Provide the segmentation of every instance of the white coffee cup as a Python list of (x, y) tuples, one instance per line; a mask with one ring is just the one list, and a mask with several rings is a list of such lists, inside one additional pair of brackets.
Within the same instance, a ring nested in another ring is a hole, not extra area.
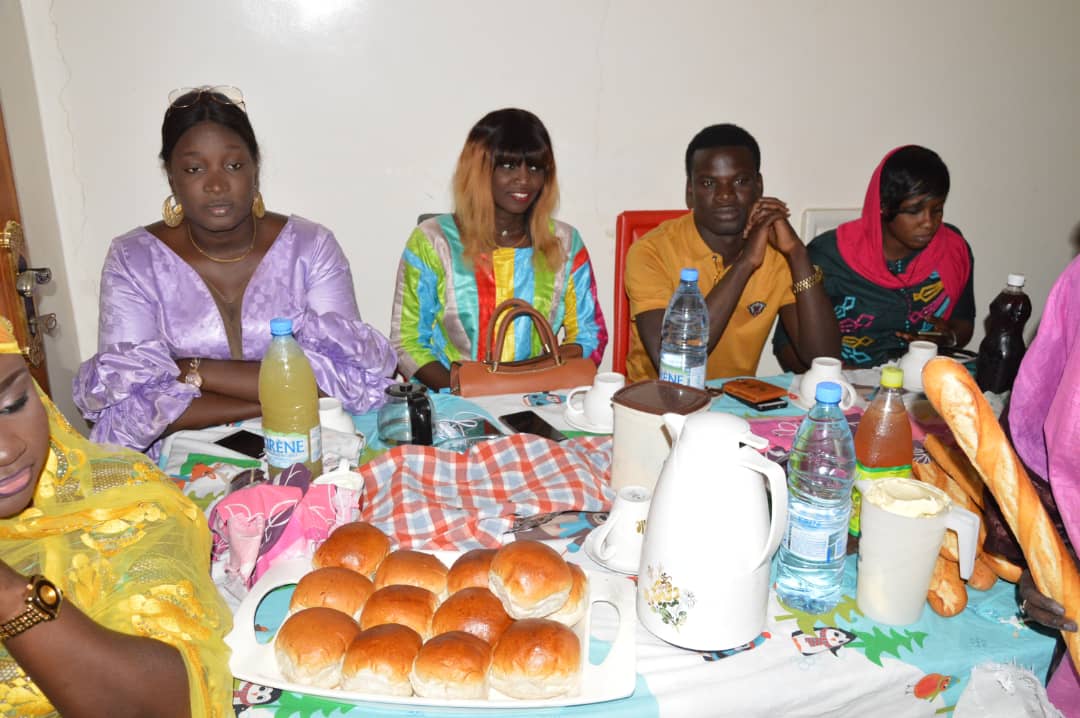
[(602, 562), (620, 571), (636, 573), (641, 555), (648, 514), (653, 492), (645, 486), (624, 486), (617, 494), (606, 522), (594, 530), (592, 539), (596, 557)]
[(344, 409), (340, 400), (330, 397), (319, 398), (319, 415), (321, 427), (345, 433), (354, 434), (356, 430), (352, 418)]
[(922, 378), (922, 371), (927, 362), (938, 354), (938, 344), (924, 340), (916, 340), (909, 344), (907, 353), (899, 360), (898, 365), (903, 372), (903, 388), (910, 392), (921, 393), (923, 389)]
[(802, 377), (799, 388), (799, 403), (806, 408), (812, 407), (815, 403), (815, 393), (817, 385), (823, 381), (828, 381), (838, 384), (842, 390), (840, 408), (844, 411), (853, 405), (857, 395), (853, 386), (842, 378), (842, 366), (840, 360), (832, 357), (818, 357), (813, 359), (811, 367)]
[(883, 624), (901, 626), (917, 622), (922, 613), (935, 564), (947, 529), (957, 531), (960, 578), (968, 578), (973, 570), (980, 517), (955, 505), (944, 492), (924, 482), (906, 478), (886, 478), (859, 482), (862, 495), (860, 521), (861, 537), (859, 543), (856, 600), (859, 609), (866, 617)]
[[(596, 375), (592, 386), (580, 386), (573, 389), (566, 395), (567, 411), (572, 417), (583, 418), (585, 422), (595, 427), (601, 427), (610, 429), (613, 423), (613, 410), (611, 402), (612, 396), (626, 384), (625, 376), (616, 372), (601, 372)], [(574, 404), (574, 396), (584, 393), (580, 409)]]

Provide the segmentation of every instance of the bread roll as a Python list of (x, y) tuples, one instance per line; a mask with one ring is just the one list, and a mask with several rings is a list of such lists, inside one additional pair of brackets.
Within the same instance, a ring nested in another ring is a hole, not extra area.
[(489, 573), (491, 562), (497, 550), (493, 549), (473, 549), (461, 555), (450, 568), (447, 578), (447, 592), (452, 595), (465, 588), (472, 587), (489, 588)]
[(335, 688), (340, 684), (342, 662), (348, 647), (354, 638), (361, 632), (355, 621), (344, 613), (330, 608), (315, 607), (305, 609), (289, 617), (280, 628), (275, 639), (275, 653), (281, 674), (289, 681), (322, 688)]
[(382, 531), (367, 522), (351, 522), (338, 527), (316, 551), (313, 558), (313, 568), (320, 568), (332, 566), (343, 567), (371, 577), (390, 550), (390, 540)]
[(483, 699), (488, 697), (488, 670), (491, 663), (491, 648), (487, 642), (471, 634), (460, 631), (454, 631), (436, 636), (422, 646), (414, 662), (410, 677), (415, 693), (423, 697), (443, 699)]
[(384, 695), (411, 696), (413, 692), (410, 676), (410, 671), (423, 642), (421, 636), (414, 630), (404, 625), (391, 623), (376, 626), (361, 632), (348, 647), (343, 662), (341, 687), (346, 690)]
[(491, 687), (506, 696), (522, 699), (543, 699), (573, 693), (578, 687), (581, 668), (581, 644), (576, 634), (568, 627), (558, 622), (546, 619), (528, 619), (515, 622), (503, 633), (493, 652), (491, 670)]
[[(1005, 518), (1021, 547), (1039, 591), (1051, 597), (1064, 607), (1066, 616), (1080, 619), (1080, 573), (1051, 521), (1022, 465), (1005, 436), (995, 415), (967, 370), (954, 360), (938, 357), (927, 363), (923, 373), (923, 383), (927, 396), (946, 421), (957, 441), (997, 501)], [(1064, 630), (1063, 635), (1075, 668), (1080, 669), (1080, 633)]]
[(452, 631), (465, 631), (493, 645), (513, 620), (506, 612), (500, 600), (488, 588), (468, 587), (453, 594), (437, 608), (432, 621), (432, 634), (437, 635)]
[(432, 554), (413, 550), (398, 550), (387, 555), (380, 565), (375, 575), (374, 584), (377, 589), (396, 584), (411, 585), (427, 589), (441, 598), (445, 598), (447, 591), (447, 580), (448, 568)]
[(375, 591), (368, 600), (361, 614), (360, 627), (365, 630), (380, 625), (390, 623), (398, 623), (413, 629), (426, 640), (430, 636), (431, 621), (438, 604), (438, 598), (429, 590), (414, 586), (404, 585), (391, 585)]
[(578, 565), (567, 562), (573, 578), (572, 588), (566, 602), (559, 610), (547, 617), (571, 627), (578, 623), (585, 614), (588, 607), (588, 581), (585, 573)]
[(293, 592), (289, 608), (290, 613), (295, 613), (305, 608), (316, 607), (325, 607), (338, 610), (358, 620), (364, 605), (375, 589), (372, 581), (360, 573), (342, 567), (327, 567), (312, 571), (301, 578)]
[(931, 579), (927, 599), (931, 607), (935, 612), (944, 617), (951, 617), (961, 613), (966, 606), (968, 599), (967, 591), (964, 583), (960, 578), (958, 564), (943, 557), (938, 556)]
[(507, 612), (515, 619), (543, 617), (555, 612), (565, 604), (573, 584), (573, 577), (567, 564), (554, 549), (538, 541), (515, 541), (499, 549), (492, 560), (489, 576), (491, 590), (502, 602)]

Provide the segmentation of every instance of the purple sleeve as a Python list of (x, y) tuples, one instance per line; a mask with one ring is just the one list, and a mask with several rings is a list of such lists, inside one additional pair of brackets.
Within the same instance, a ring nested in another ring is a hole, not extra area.
[(353, 282), (347, 259), (329, 231), (316, 243), (308, 277), (307, 307), (295, 331), (295, 335), (310, 361), (319, 387), (327, 394), (341, 400), (347, 411), (356, 414), (380, 406), (385, 400), (384, 389), (392, 383), (397, 357), (387, 338), (361, 320), (356, 302)]
[(105, 261), (101, 282), (98, 352), (81, 365), (73, 382), (73, 399), (85, 418), (94, 424), (90, 437), (97, 442), (119, 444), (142, 451), (147, 449), (175, 419), (181, 415), (199, 393), (197, 389), (178, 380), (179, 372), (158, 323), (157, 298), (146, 294), (142, 288), (153, 284), (139, 282), (140, 268), (127, 264), (121, 244), (114, 242)]

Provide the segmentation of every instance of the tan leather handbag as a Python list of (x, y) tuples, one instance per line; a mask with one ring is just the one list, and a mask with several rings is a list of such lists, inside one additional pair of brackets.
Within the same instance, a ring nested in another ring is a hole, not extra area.
[[(591, 384), (596, 373), (596, 365), (589, 359), (577, 356), (560, 347), (550, 324), (532, 305), (522, 299), (510, 299), (497, 306), (487, 327), (485, 358), (481, 361), (454, 361), (451, 366), (451, 392), (464, 397), (500, 394), (526, 393), (570, 388)], [(542, 341), (545, 354), (525, 360), (510, 362), (499, 361), (507, 332), (516, 318), (523, 315), (530, 317)]]

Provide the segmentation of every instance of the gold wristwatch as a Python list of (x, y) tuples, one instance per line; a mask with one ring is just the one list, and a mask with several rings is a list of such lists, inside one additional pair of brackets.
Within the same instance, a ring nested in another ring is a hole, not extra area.
[(55, 619), (59, 612), (62, 601), (62, 595), (59, 589), (43, 575), (37, 574), (30, 577), (27, 585), (26, 608), (23, 612), (11, 619), (0, 624), (0, 641), (5, 641), (20, 634), (39, 623)]

